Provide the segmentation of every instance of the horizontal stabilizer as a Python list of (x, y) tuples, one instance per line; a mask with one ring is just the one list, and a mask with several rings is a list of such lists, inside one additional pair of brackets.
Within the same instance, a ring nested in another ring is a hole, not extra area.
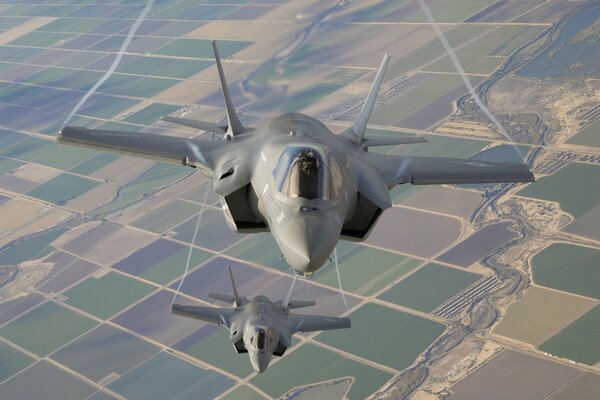
[(369, 136), (365, 137), (363, 142), (365, 146), (370, 147), (376, 146), (399, 145), (407, 144), (426, 143), (427, 141), (424, 137), (420, 136), (399, 137), (387, 136)]
[(209, 292), (208, 297), (222, 301), (229, 304), (233, 304), (235, 300), (234, 296), (225, 294), (211, 293), (210, 294)]
[(225, 126), (220, 126), (214, 123), (183, 118), (174, 117), (168, 116), (164, 116), (160, 118), (164, 121), (172, 123), (179, 125), (190, 127), (195, 129), (207, 131), (220, 134), (225, 134), (227, 127)]
[(315, 301), (294, 300), (293, 300), (290, 300), (288, 304), (288, 309), (293, 309), (298, 308), (315, 306), (316, 305)]

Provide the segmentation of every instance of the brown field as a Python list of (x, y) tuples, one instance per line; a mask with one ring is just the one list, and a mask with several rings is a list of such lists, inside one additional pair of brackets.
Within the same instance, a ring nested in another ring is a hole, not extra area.
[(578, 374), (579, 370), (559, 363), (528, 355), (510, 350), (506, 350), (463, 379), (451, 388), (453, 395), (448, 399), (457, 400), (510, 400), (517, 399), (540, 400), (544, 399), (558, 388), (572, 379)]
[[(55, 20), (57, 18), (49, 17), (34, 17), (36, 18), (23, 19), (25, 22), (19, 25), (0, 34), (0, 45), (7, 44), (15, 39), (20, 37), (45, 25)], [(0, 12), (3, 8), (5, 7), (0, 7)], [(8, 4), (7, 7), (11, 7)]]
[(576, 378), (549, 398), (549, 400), (571, 400), (575, 399), (580, 400), (593, 400), (597, 399), (600, 392), (600, 375), (591, 373), (583, 373)]
[(25, 235), (46, 229), (55, 225), (60, 221), (72, 215), (65, 211), (58, 209), (49, 207), (41, 203), (23, 199), (14, 199), (0, 205), (0, 217), (3, 233), (0, 237), (0, 247), (5, 245), (16, 239)]
[(105, 240), (95, 247), (86, 255), (86, 259), (104, 266), (109, 266), (119, 259), (129, 254), (142, 245), (152, 240), (154, 236), (128, 227), (124, 227), (111, 235)]
[(466, 219), (468, 219), (480, 202), (482, 197), (480, 193), (456, 189), (448, 187), (434, 186), (430, 186), (402, 204), (408, 206), (456, 216)]
[(529, 288), (523, 297), (508, 307), (506, 314), (494, 329), (494, 333), (529, 343), (537, 346), (577, 319), (596, 305), (597, 301), (540, 287), (534, 286)]
[(138, 158), (125, 156), (118, 159), (89, 175), (92, 177), (111, 181), (121, 185), (128, 183), (137, 177), (143, 172), (155, 164), (153, 161), (149, 161)]
[(461, 233), (462, 225), (458, 219), (400, 207), (393, 207), (386, 210), (377, 223), (367, 242), (375, 246), (395, 251), (416, 255), (422, 257), (431, 257), (454, 243)]
[(84, 213), (89, 212), (111, 201), (116, 195), (120, 186), (112, 183), (105, 183), (97, 186), (80, 196), (68, 202), (66, 207)]
[(37, 183), (43, 183), (59, 175), (61, 171), (60, 170), (41, 165), (31, 163), (24, 167), (20, 168), (16, 170), (13, 174), (13, 176), (31, 181)]

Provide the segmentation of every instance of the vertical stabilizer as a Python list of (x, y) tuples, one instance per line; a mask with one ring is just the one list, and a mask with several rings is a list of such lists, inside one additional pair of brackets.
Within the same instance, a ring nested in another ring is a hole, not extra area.
[(362, 144), (367, 124), (370, 116), (377, 96), (385, 74), (386, 69), (390, 59), (389, 55), (385, 54), (378, 69), (370, 90), (359, 116), (352, 127), (352, 132), (356, 135), (355, 138), (357, 144)]
[(232, 288), (234, 300), (234, 306), (237, 308), (241, 306), (242, 305), (234, 280), (232, 271), (231, 266), (232, 265), (228, 264), (228, 268), (231, 281)]
[(224, 97), (228, 121), (228, 125), (226, 133), (226, 137), (231, 138), (234, 136), (243, 132), (244, 128), (239, 119), (231, 99), (224, 73), (216, 42), (213, 39), (212, 43), (216, 64), (218, 69), (219, 77)]

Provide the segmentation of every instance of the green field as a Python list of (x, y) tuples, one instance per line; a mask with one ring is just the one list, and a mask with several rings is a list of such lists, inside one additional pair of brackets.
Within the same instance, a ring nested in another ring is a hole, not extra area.
[(119, 197), (114, 201), (106, 205), (95, 210), (93, 215), (98, 215), (110, 212), (125, 206), (134, 202), (141, 198), (144, 194), (159, 188), (173, 183), (190, 174), (189, 170), (180, 166), (158, 163), (147, 171), (140, 177), (134, 181), (122, 187), (119, 193)]
[(264, 400), (265, 398), (252, 389), (247, 386), (241, 386), (236, 389), (220, 399), (224, 400)]
[(9, 159), (2, 157), (0, 157), (0, 175), (2, 175), (11, 171), (12, 171), (22, 165), (23, 165), (23, 163), (15, 160)]
[(175, 226), (196, 214), (201, 210), (202, 206), (198, 204), (188, 202), (176, 199), (150, 212), (139, 217), (130, 223), (130, 225), (156, 233), (161, 233)]
[(69, 229), (66, 228), (60, 228), (34, 234), (24, 240), (20, 240), (11, 246), (6, 248), (0, 252), (0, 265), (15, 265), (25, 261), (40, 259), (51, 253), (54, 249), (49, 246), (52, 242)]
[(450, 157), (467, 158), (477, 153), (490, 143), (486, 141), (457, 138), (449, 136), (428, 135), (424, 135), (428, 142), (426, 143), (412, 144), (409, 146), (402, 146), (392, 152), (394, 154), (417, 156), (435, 156)]
[(140, 102), (138, 100), (109, 96), (103, 96), (97, 95), (98, 100), (95, 102), (93, 98), (84, 105), (78, 113), (80, 115), (105, 119), (109, 119), (131, 108)]
[(28, 161), (41, 155), (56, 146), (52, 141), (32, 137), (28, 137), (0, 150), (0, 155), (4, 155), (4, 156)]
[[(399, 370), (403, 370), (412, 364), (421, 352), (425, 350), (437, 337), (443, 333), (445, 326), (439, 323), (374, 304), (370, 303), (353, 312), (350, 316), (352, 320), (352, 328), (344, 330), (323, 332), (316, 337), (318, 341), (359, 356)], [(374, 327), (382, 327), (377, 332), (376, 336), (372, 336)], [(367, 344), (373, 340), (377, 343)]]
[(67, 170), (98, 154), (97, 151), (79, 148), (75, 148), (70, 146), (57, 146), (51, 150), (32, 160), (33, 162), (62, 170)]
[[(200, 39), (176, 39), (155, 51), (154, 53), (160, 55), (180, 57), (201, 58), (207, 58), (212, 60), (214, 56), (210, 40)], [(219, 54), (221, 58), (226, 58), (247, 47), (251, 42), (236, 41), (228, 40), (220, 40), (218, 43)]]
[[(436, 22), (445, 23), (459, 22), (495, 2), (495, 0), (439, 0), (428, 7)], [(409, 22), (428, 22), (424, 12), (420, 11), (407, 20)]]
[(19, 141), (29, 136), (22, 134), (21, 134), (14, 132), (8, 130), (0, 129), (0, 149), (2, 149)]
[(4, 343), (0, 342), (0, 360), (3, 360), (0, 364), (0, 382), (2, 382), (33, 363), (35, 360), (23, 353)]
[(282, 270), (289, 268), (288, 264), (281, 258), (281, 251), (277, 245), (272, 235), (265, 233), (260, 233), (245, 237), (238, 243), (226, 251), (225, 254), (234, 257)]
[(516, 194), (523, 196), (552, 201), (559, 202), (562, 209), (577, 218), (598, 205), (598, 199), (600, 199), (600, 167), (592, 164), (576, 163), (569, 164), (553, 174), (549, 176), (540, 178), (535, 184), (530, 184)]
[(51, 359), (96, 382), (100, 381), (111, 373), (123, 374), (159, 352), (159, 347), (133, 335), (111, 326), (103, 324), (78, 338), (51, 355)]
[(596, 249), (562, 243), (554, 243), (536, 255), (532, 259), (532, 266), (533, 280), (540, 285), (581, 295), (600, 299), (600, 251)]
[(381, 125), (391, 125), (415, 112), (430, 103), (459, 86), (463, 84), (460, 75), (441, 75), (429, 81), (422, 83), (405, 94), (394, 100), (372, 114), (370, 121), (371, 123)]
[[(472, 73), (489, 74), (503, 62), (505, 57), (509, 55), (519, 46), (540, 32), (545, 27), (533, 26), (502, 26), (461, 48), (455, 53), (461, 65), (467, 73)], [(456, 68), (453, 64), (448, 56), (445, 57), (426, 67), (427, 71), (442, 72), (456, 72)]]
[(390, 191), (390, 195), (394, 204), (399, 204), (409, 199), (414, 196), (418, 193), (428, 187), (424, 185), (400, 184)]
[[(172, 281), (184, 273), (189, 251), (187, 247), (180, 250), (149, 268), (139, 275), (140, 277), (163, 285)], [(213, 254), (194, 248), (190, 261), (190, 266), (196, 266), (213, 256)]]
[(69, 201), (76, 198), (100, 184), (98, 182), (70, 174), (64, 173), (42, 184), (27, 192), (27, 195), (59, 205), (63, 205)]
[(167, 353), (162, 352), (147, 361), (126, 373), (107, 387), (126, 398), (133, 400), (159, 400), (168, 399), (189, 400), (201, 398), (212, 399), (232, 386), (234, 382), (212, 370), (199, 368)]
[(98, 323), (58, 305), (52, 302), (48, 302), (21, 316), (12, 322), (0, 329), (0, 335), (6, 339), (41, 357), (50, 353), (94, 327)]
[(350, 376), (356, 378), (348, 395), (348, 399), (364, 399), (392, 377), (389, 373), (343, 357), (333, 352), (311, 344), (305, 344), (284, 356), (264, 372), (249, 381), (271, 396), (276, 397), (281, 396), (296, 386), (303, 386), (314, 383)]
[(107, 319), (152, 292), (155, 288), (149, 285), (115, 272), (110, 272), (100, 278), (90, 277), (67, 291), (63, 294), (67, 297), (66, 303), (98, 317), (103, 319)]
[(567, 143), (579, 145), (596, 147), (600, 147), (600, 120), (596, 120), (595, 122), (589, 125), (579, 132), (574, 136), (567, 140)]
[(31, 84), (49, 86), (57, 86), (55, 83), (60, 79), (65, 77), (74, 71), (70, 69), (62, 68), (48, 67), (39, 72), (29, 76), (23, 80), (23, 82)]
[[(339, 266), (344, 289), (365, 296), (373, 295), (391, 282), (410, 272), (418, 266), (421, 261), (410, 257), (395, 254), (386, 251), (363, 246), (349, 242), (340, 241), (337, 246)], [(337, 288), (338, 282), (334, 263), (328, 262), (315, 275), (314, 279), (321, 283)]]
[(421, 268), (379, 296), (383, 300), (425, 312), (430, 312), (461, 291), (481, 278), (481, 276), (476, 274), (447, 267), (432, 263), (430, 263)]
[(209, 363), (238, 376), (242, 378), (247, 376), (254, 371), (246, 354), (237, 354), (232, 348), (227, 331), (219, 327), (219, 328), (192, 346), (184, 350), (184, 352), (194, 357)]
[(576, 321), (542, 344), (538, 349), (552, 354), (589, 365), (593, 365), (600, 361), (600, 346), (598, 342), (598, 333), (600, 329), (600, 305), (595, 307)]
[(87, 175), (93, 174), (93, 173), (109, 164), (119, 158), (119, 156), (109, 153), (102, 152), (89, 159), (73, 167), (70, 171), (76, 174)]
[(159, 120), (163, 116), (168, 115), (180, 109), (180, 107), (173, 105), (157, 103), (153, 103), (134, 113), (126, 117), (124, 121), (136, 124), (146, 125), (150, 125), (154, 123)]

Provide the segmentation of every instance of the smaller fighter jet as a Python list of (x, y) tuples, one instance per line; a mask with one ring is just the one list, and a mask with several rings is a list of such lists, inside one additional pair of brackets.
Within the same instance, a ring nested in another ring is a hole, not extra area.
[(210, 293), (209, 297), (232, 304), (234, 308), (227, 308), (173, 304), (171, 308), (171, 313), (223, 326), (229, 330), (231, 341), (237, 353), (248, 353), (253, 369), (259, 373), (263, 372), (268, 366), (273, 355), (281, 357), (291, 344), (291, 340), (294, 333), (349, 328), (351, 323), (349, 318), (344, 318), (310, 315), (294, 314), (289, 312), (290, 309), (313, 306), (315, 301), (290, 300), (296, 282), (295, 278), (285, 299), (272, 302), (267, 297), (260, 295), (255, 297), (250, 300), (239, 296), (234, 282), (232, 270), (229, 265), (229, 272), (231, 280), (233, 295)]

